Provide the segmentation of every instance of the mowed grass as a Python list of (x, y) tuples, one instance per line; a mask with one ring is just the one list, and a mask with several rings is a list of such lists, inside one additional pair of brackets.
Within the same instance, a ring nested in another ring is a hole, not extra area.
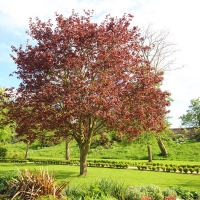
[(79, 166), (75, 166), (53, 165), (48, 165), (24, 164), (0, 163), (0, 173), (7, 173), (10, 171), (14, 171), (18, 168), (23, 170), (24, 168), (32, 170), (35, 169), (40, 170), (42, 167), (44, 170), (55, 171), (55, 176), (58, 181), (62, 181), (65, 180), (70, 181), (70, 185), (74, 186), (74, 185), (78, 186), (92, 183), (93, 182), (102, 178), (109, 178), (119, 182), (123, 182), (127, 186), (137, 186), (153, 184), (160, 187), (162, 190), (170, 186), (178, 186), (193, 190), (200, 192), (200, 175), (194, 174), (187, 174), (173, 173), (161, 172), (145, 171), (141, 171), (133, 169), (121, 169), (99, 168), (94, 168), (88, 167), (88, 176), (84, 177), (79, 176)]
[[(141, 171), (133, 169), (121, 169), (99, 168), (88, 168), (88, 177), (79, 177), (79, 166), (49, 165), (24, 164), (0, 163), (0, 174), (16, 170), (16, 166), (20, 169), (28, 168), (29, 169), (39, 169), (42, 167), (51, 171), (55, 171), (56, 180), (60, 181), (65, 180), (70, 181), (70, 186), (88, 185), (92, 182), (102, 178), (110, 178), (113, 180), (121, 182), (128, 186), (137, 186), (153, 184), (160, 187), (162, 190), (170, 186), (178, 186), (193, 190), (200, 192), (200, 175), (194, 174), (166, 173), (166, 172)], [(150, 142), (153, 153), (153, 162), (157, 163), (170, 164), (200, 165), (200, 142), (193, 142), (189, 141), (179, 144), (175, 144), (171, 139), (165, 138), (163, 141), (169, 153), (168, 157), (163, 157), (159, 156), (160, 151), (154, 137)], [(101, 146), (97, 146), (89, 151), (88, 158), (92, 160), (105, 159), (110, 160), (131, 162), (134, 163), (147, 162), (148, 159), (147, 154), (147, 148), (145, 144), (141, 142), (125, 143), (118, 144), (116, 142), (111, 145)], [(65, 159), (65, 143), (63, 143), (53, 146), (41, 148), (39, 144), (36, 143), (30, 146), (28, 158), (51, 159)], [(24, 143), (17, 143), (15, 144), (7, 144), (8, 154), (9, 157), (18, 158), (24, 158), (26, 147)], [(79, 159), (79, 150), (75, 141), (71, 141), (70, 148), (71, 159)]]

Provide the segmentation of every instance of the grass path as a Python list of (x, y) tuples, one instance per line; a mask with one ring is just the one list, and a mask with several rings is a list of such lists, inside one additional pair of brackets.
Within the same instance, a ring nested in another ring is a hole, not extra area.
[(57, 181), (66, 180), (70, 181), (70, 185), (75, 185), (88, 184), (98, 179), (105, 178), (109, 178), (120, 182), (121, 181), (126, 185), (138, 186), (145, 185), (153, 184), (160, 187), (162, 190), (170, 186), (178, 186), (183, 187), (187, 189), (191, 189), (200, 192), (200, 175), (194, 174), (187, 174), (173, 173), (161, 172), (145, 171), (141, 171), (133, 169), (121, 169), (99, 168), (88, 168), (88, 177), (82, 177), (78, 176), (79, 172), (79, 166), (75, 166), (53, 165), (42, 165), (44, 166), (33, 164), (29, 164), (7, 163), (0, 163), (0, 173), (5, 173), (9, 171), (15, 171), (17, 166), (20, 170), (25, 168), (30, 169), (41, 169), (42, 166), (44, 170), (48, 169), (50, 171), (54, 170)]

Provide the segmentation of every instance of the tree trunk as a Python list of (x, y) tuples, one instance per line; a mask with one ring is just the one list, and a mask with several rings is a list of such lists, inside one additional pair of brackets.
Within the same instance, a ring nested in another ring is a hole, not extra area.
[(26, 149), (25, 158), (29, 157), (28, 156), (29, 144), (29, 142), (27, 142), (26, 145)]
[(81, 143), (80, 145), (79, 143), (80, 157), (80, 175), (82, 176), (86, 176), (87, 174), (87, 157), (90, 145), (86, 143)]
[(157, 137), (157, 142), (161, 152), (162, 157), (163, 156), (167, 156), (168, 154), (167, 150), (160, 136)]
[(65, 147), (66, 149), (65, 148), (66, 152), (65, 159), (68, 160), (70, 160), (70, 141), (67, 137), (66, 141), (66, 145)]
[(149, 145), (147, 145), (148, 153), (148, 161), (151, 162), (152, 162), (152, 153), (151, 146)]

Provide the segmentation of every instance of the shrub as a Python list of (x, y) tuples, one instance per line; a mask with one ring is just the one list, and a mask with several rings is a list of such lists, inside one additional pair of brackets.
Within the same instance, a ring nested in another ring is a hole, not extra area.
[(0, 175), (0, 194), (3, 194), (6, 190), (10, 181), (15, 178), (17, 178), (17, 173), (15, 172), (7, 172), (5, 173)]
[(179, 167), (178, 169), (181, 174), (183, 170), (183, 167)]
[(189, 168), (189, 170), (191, 174), (195, 171), (194, 168)]
[(153, 185), (147, 185), (149, 186), (133, 187), (128, 187), (126, 192), (125, 199), (130, 200), (137, 200), (146, 199), (144, 198), (148, 199), (159, 200), (163, 200), (163, 196), (161, 191), (160, 188)]
[(197, 192), (192, 190), (188, 190), (184, 188), (180, 187), (169, 187), (176, 192), (178, 197), (182, 199), (191, 200), (196, 200), (200, 198), (200, 193)]
[(146, 191), (141, 191), (141, 188), (139, 187), (135, 187), (131, 186), (127, 188), (125, 195), (125, 199), (128, 200), (141, 200), (141, 198), (146, 197), (144, 196), (148, 196), (147, 195)]
[(199, 167), (195, 167), (195, 172), (198, 174), (200, 170), (200, 168)]
[(5, 158), (7, 154), (7, 149), (3, 147), (0, 147), (0, 157)]
[(125, 192), (126, 188), (123, 183), (119, 183), (111, 180), (112, 179), (101, 179), (97, 181), (96, 181), (88, 186), (86, 185), (82, 186), (75, 186), (69, 187), (69, 185), (66, 189), (66, 195), (71, 199), (91, 199), (112, 200), (110, 199), (124, 200)]
[(176, 167), (172, 167), (173, 172), (176, 172), (177, 170), (177, 168)]
[(69, 182), (64, 182), (57, 186), (55, 186), (54, 172), (50, 173), (41, 169), (40, 172), (36, 171), (32, 172), (29, 170), (25, 169), (22, 173), (19, 169), (18, 172), (18, 178), (14, 179), (10, 182), (8, 187), (7, 194), (11, 196), (13, 199), (17, 197), (17, 198), (24, 199), (35, 199), (41, 197), (39, 196), (47, 195), (51, 195), (55, 197), (62, 197), (63, 195), (63, 190)]
[(160, 167), (162, 168), (163, 172), (167, 169), (166, 168), (165, 166)]
[(146, 196), (151, 197), (155, 200), (162, 200), (163, 198), (162, 192), (161, 192), (160, 188), (154, 185), (150, 185), (142, 187), (143, 190), (146, 190), (148, 195)]
[[(177, 196), (177, 194), (175, 190), (171, 188), (168, 188), (166, 189), (162, 192), (166, 200), (167, 200), (168, 197), (168, 200), (170, 200), (170, 198), (173, 199), (173, 198), (170, 197), (176, 197)], [(176, 198), (175, 199), (176, 200)]]
[(166, 166), (166, 172), (170, 172), (172, 169), (172, 168), (168, 166), (167, 168)]
[(183, 169), (184, 173), (188, 173), (189, 169), (186, 167), (184, 168)]

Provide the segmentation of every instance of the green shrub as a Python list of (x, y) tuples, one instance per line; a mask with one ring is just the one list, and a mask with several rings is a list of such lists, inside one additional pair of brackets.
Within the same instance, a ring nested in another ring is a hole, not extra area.
[(155, 200), (162, 200), (163, 198), (162, 192), (161, 192), (160, 188), (154, 185), (150, 185), (142, 187), (142, 190), (146, 190), (148, 195), (146, 196), (151, 197)]
[(179, 167), (178, 169), (181, 174), (183, 170), (183, 167)]
[(146, 197), (144, 196), (148, 196), (147, 195), (146, 191), (141, 191), (141, 188), (139, 187), (135, 187), (131, 186), (127, 188), (125, 195), (125, 199), (128, 200), (141, 200), (141, 198)]
[(163, 195), (159, 187), (152, 185), (147, 185), (149, 186), (133, 187), (128, 187), (125, 195), (125, 199), (130, 200), (141, 200), (143, 198), (150, 199), (150, 197), (155, 200), (163, 200)]
[(173, 172), (176, 172), (177, 170), (177, 168), (176, 167), (172, 167)]
[(167, 169), (166, 168), (165, 166), (160, 167), (162, 168), (163, 172)]
[(182, 199), (189, 200), (198, 200), (200, 197), (200, 193), (197, 192), (192, 190), (188, 190), (184, 188), (180, 187), (176, 187), (172, 186), (174, 187), (169, 187), (176, 192), (178, 197)]
[(165, 198), (170, 197), (171, 196), (176, 197), (177, 195), (176, 191), (172, 188), (168, 188), (166, 189), (162, 192)]
[(17, 173), (15, 172), (5, 172), (7, 173), (0, 174), (0, 194), (6, 193), (5, 192), (6, 190), (10, 181), (15, 178), (17, 178)]
[(172, 168), (168, 166), (167, 168), (166, 166), (166, 172), (170, 172), (172, 169)]
[(5, 158), (7, 154), (7, 149), (3, 147), (0, 147), (0, 156), (1, 158)]
[(123, 183), (116, 182), (110, 179), (100, 179), (89, 185), (70, 186), (69, 184), (65, 191), (67, 196), (71, 199), (92, 199), (90, 200), (96, 199), (107, 200), (111, 199), (124, 200), (124, 197), (126, 188)]
[(194, 168), (189, 168), (189, 170), (191, 174), (195, 171)]
[(184, 173), (188, 173), (189, 169), (186, 167), (184, 168), (183, 169)]
[(199, 167), (195, 167), (195, 172), (198, 174), (200, 170), (200, 168)]

